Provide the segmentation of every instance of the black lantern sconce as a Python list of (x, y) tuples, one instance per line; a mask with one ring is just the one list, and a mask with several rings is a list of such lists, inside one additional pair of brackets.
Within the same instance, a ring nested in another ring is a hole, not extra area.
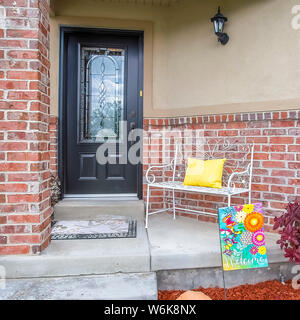
[(221, 14), (220, 11), (220, 7), (218, 7), (218, 13), (212, 18), (211, 19), (211, 23), (212, 21), (214, 23), (214, 27), (215, 33), (218, 37), (218, 41), (223, 45), (227, 44), (227, 43), (229, 40), (229, 36), (225, 33), (224, 32), (223, 33), (225, 21), (226, 23), (228, 19)]

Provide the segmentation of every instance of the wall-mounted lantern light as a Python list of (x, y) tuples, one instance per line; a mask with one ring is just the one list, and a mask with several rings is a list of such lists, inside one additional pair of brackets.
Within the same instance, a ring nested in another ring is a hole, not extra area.
[(215, 23), (214, 24), (214, 28), (215, 32), (218, 37), (218, 41), (223, 45), (225, 45), (229, 40), (229, 36), (225, 33), (223, 32), (225, 23), (228, 19), (221, 14), (220, 11), (220, 7), (218, 7), (218, 12), (212, 19), (211, 17), (211, 22)]

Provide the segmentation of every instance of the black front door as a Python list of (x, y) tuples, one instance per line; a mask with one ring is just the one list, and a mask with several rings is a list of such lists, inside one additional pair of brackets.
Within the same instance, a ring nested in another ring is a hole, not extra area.
[(128, 162), (128, 150), (133, 142), (127, 142), (128, 135), (132, 129), (141, 127), (141, 107), (142, 92), (140, 74), (141, 74), (140, 37), (133, 34), (102, 32), (81, 32), (70, 33), (65, 42), (65, 58), (66, 62), (65, 73), (65, 86), (66, 90), (64, 124), (64, 144), (65, 156), (64, 162), (65, 172), (64, 193), (70, 195), (125, 194), (138, 194), (138, 172), (139, 164)]

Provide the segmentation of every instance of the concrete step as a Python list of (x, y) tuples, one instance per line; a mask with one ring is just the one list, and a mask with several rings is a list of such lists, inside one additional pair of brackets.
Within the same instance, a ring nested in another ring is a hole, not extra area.
[(134, 218), (138, 220), (144, 220), (144, 204), (143, 200), (134, 200), (98, 199), (70, 199), (66, 198), (56, 204), (54, 208), (54, 216), (56, 220), (88, 220), (93, 219), (100, 215), (117, 215), (126, 216)]
[(4, 256), (0, 256), (0, 266), (4, 267), (6, 271), (6, 277), (12, 279), (23, 278), (46, 277), (74, 276), (85, 275), (96, 275), (117, 273), (121, 272), (128, 273), (150, 272), (150, 253), (147, 235), (143, 221), (137, 221), (137, 238), (103, 239), (73, 240), (53, 240), (48, 247), (39, 256), (8, 255)]
[(16, 279), (7, 280), (5, 289), (0, 290), (0, 300), (157, 300), (157, 284), (156, 275), (153, 271), (148, 273), (140, 273), (114, 274), (95, 276), (62, 277), (48, 278)]

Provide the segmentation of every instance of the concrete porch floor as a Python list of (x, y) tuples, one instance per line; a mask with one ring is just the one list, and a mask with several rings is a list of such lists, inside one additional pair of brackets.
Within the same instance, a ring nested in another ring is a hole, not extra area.
[[(192, 289), (204, 284), (218, 286), (222, 285), (220, 270), (221, 265), (218, 229), (218, 224), (199, 222), (191, 218), (179, 217), (174, 221), (171, 215), (162, 214), (151, 216), (148, 231), (144, 227), (144, 221), (138, 220), (137, 238), (130, 239), (78, 240), (60, 240), (52, 241), (49, 247), (39, 256), (4, 256), (0, 258), (0, 264), (6, 268), (6, 278), (11, 279), (32, 278), (97, 276), (117, 274), (134, 274), (135, 280), (137, 274), (152, 274), (159, 289)], [(279, 278), (279, 272), (289, 273), (287, 261), (276, 242), (278, 235), (266, 232), (266, 244), (268, 251), (268, 258), (270, 267), (264, 270), (255, 272), (251, 269), (248, 274), (244, 271), (236, 278), (241, 282), (253, 282)]]
[[(0, 290), (0, 299), (72, 299), (125, 300), (153, 300), (157, 299), (157, 290), (166, 290), (181, 289), (188, 290), (203, 287), (223, 287), (222, 278), (218, 229), (218, 224), (199, 222), (191, 218), (179, 217), (174, 221), (170, 214), (151, 215), (148, 231), (144, 226), (144, 221), (138, 217), (137, 232), (137, 237), (133, 239), (73, 240), (60, 240), (52, 241), (49, 247), (39, 256), (6, 256), (0, 257), (0, 266), (4, 266), (6, 270), (6, 290)], [(230, 287), (246, 283), (254, 283), (267, 280), (278, 279), (280, 274), (291, 279), (291, 265), (288, 264), (276, 242), (278, 235), (266, 233), (266, 245), (268, 250), (269, 268), (233, 271), (226, 273), (226, 286)]]
[[(190, 218), (179, 217), (174, 221), (171, 215), (155, 215), (150, 218), (150, 225), (148, 230), (151, 258), (151, 271), (182, 269), (221, 267), (220, 252), (220, 246), (218, 229), (218, 225), (213, 223), (200, 222)], [(286, 261), (282, 252), (276, 242), (278, 238), (278, 234), (266, 233), (266, 244), (268, 251), (268, 257), (269, 263), (276, 263)]]
[[(171, 215), (159, 214), (150, 217), (150, 223), (147, 231), (144, 227), (144, 221), (138, 221), (137, 238), (127, 239), (81, 240), (58, 240), (52, 241), (49, 247), (39, 256), (0, 256), (0, 264), (6, 267), (8, 278), (45, 277), (49, 276), (92, 275), (122, 272), (146, 272), (164, 270), (170, 270), (204, 268), (221, 267), (218, 229), (218, 225), (213, 223), (197, 222), (193, 219), (184, 217), (178, 217), (174, 221)], [(278, 235), (266, 232), (266, 244), (268, 251), (268, 259), (270, 264), (275, 263), (286, 262), (283, 254), (276, 242)]]

